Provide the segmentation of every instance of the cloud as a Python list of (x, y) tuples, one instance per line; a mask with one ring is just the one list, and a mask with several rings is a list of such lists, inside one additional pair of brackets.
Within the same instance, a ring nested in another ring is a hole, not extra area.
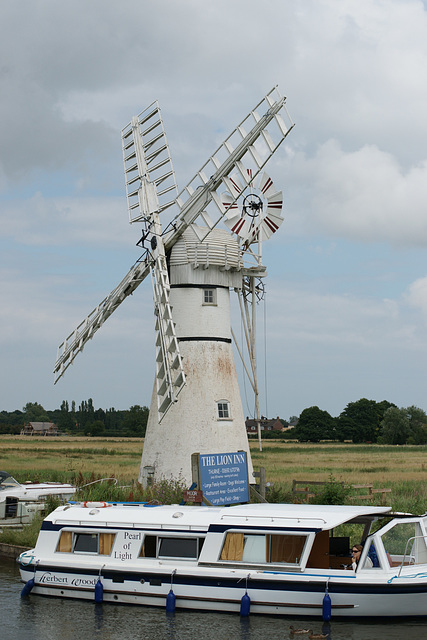
[(128, 247), (130, 264), (140, 255), (140, 250), (132, 251), (140, 236), (137, 226), (129, 226), (126, 200), (125, 196), (121, 197), (48, 197), (37, 191), (33, 196), (27, 199), (9, 201), (4, 204), (2, 216), (2, 236), (23, 246), (68, 247), (75, 245), (90, 247), (94, 249), (102, 247), (106, 250), (112, 248), (119, 250)]
[[(267, 356), (266, 363), (269, 415), (297, 415), (308, 406), (317, 405), (337, 416), (349, 402), (364, 397), (380, 400), (386, 399), (403, 406), (411, 401), (418, 406), (424, 406), (424, 380), (423, 371), (427, 348), (424, 319), (421, 314), (413, 312), (405, 295), (392, 299), (375, 299), (360, 295), (332, 294), (328, 292), (317, 292), (313, 283), (298, 286), (293, 282), (288, 284), (280, 283), (275, 278), (269, 284), (267, 303)], [(260, 346), (258, 355), (259, 385), (264, 389), (264, 327), (260, 318), (258, 325), (258, 341)], [(403, 381), (411, 379), (410, 391)]]
[(427, 322), (427, 276), (418, 279), (412, 283), (409, 287), (407, 292), (406, 297), (408, 304), (416, 308), (420, 309), (424, 316)]
[[(312, 158), (298, 153), (288, 163), (289, 173), (295, 176), (296, 189), (302, 189), (304, 183), (309, 197), (309, 209), (298, 211), (305, 223), (305, 232), (317, 232), (361, 242), (385, 242), (397, 246), (427, 246), (427, 219), (426, 215), (427, 189), (427, 160), (404, 171), (394, 156), (379, 149), (374, 145), (366, 145), (353, 152), (345, 152), (338, 141), (330, 140), (321, 146)], [(295, 206), (302, 206), (295, 200)]]
[[(148, 404), (150, 400), (150, 390), (153, 382), (154, 344), (154, 324), (151, 301), (151, 290), (144, 285), (117, 310), (114, 315), (87, 345), (63, 378), (54, 386), (53, 370), (58, 345), (90, 311), (95, 302), (85, 293), (78, 295), (63, 281), (62, 295), (55, 298), (51, 293), (58, 285), (59, 277), (52, 283), (52, 278), (44, 278), (42, 282), (27, 278), (27, 284), (16, 291), (14, 273), (0, 273), (0, 284), (3, 300), (0, 310), (0, 345), (3, 365), (0, 369), (0, 383), (3, 390), (1, 410), (12, 410), (23, 407), (27, 401), (38, 401), (48, 408), (58, 408), (63, 399), (79, 401), (92, 397), (97, 407), (127, 408), (133, 404)], [(144, 308), (148, 299), (148, 309)]]
[(1, 388), (11, 410), (31, 399), (55, 407), (63, 394), (79, 401), (90, 394), (100, 406), (148, 403), (152, 384), (152, 303), (148, 282), (114, 314), (67, 375), (64, 384), (51, 391), (51, 367), (56, 345), (115, 286), (138, 256), (139, 229), (128, 226), (120, 142), (120, 128), (155, 99), (159, 98), (180, 189), (257, 102), (276, 82), (288, 98), (288, 108), (297, 125), (266, 170), (285, 196), (285, 223), (266, 246), (265, 259), (274, 285), (270, 295), (269, 368), (274, 374), (274, 414), (296, 413), (313, 404), (339, 411), (359, 394), (387, 398), (403, 405), (423, 403), (424, 320), (426, 291), (421, 249), (426, 245), (427, 124), (426, 119), (427, 12), (421, 0), (299, 0), (288, 2), (248, 0), (218, 0), (209, 4), (194, 0), (127, 0), (125, 6), (100, 0), (60, 3), (55, 0), (25, 0), (0, 4), (0, 143), (1, 243), (0, 264), (2, 352), (5, 363)]

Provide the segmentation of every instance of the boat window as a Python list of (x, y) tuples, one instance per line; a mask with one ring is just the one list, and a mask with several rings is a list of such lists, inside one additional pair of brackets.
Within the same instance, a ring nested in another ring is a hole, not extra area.
[(171, 557), (184, 559), (188, 558), (197, 559), (203, 546), (204, 538), (194, 537), (195, 538), (173, 537), (163, 537), (150, 535), (146, 535), (138, 557), (148, 557), (152, 558), (161, 557)]
[(220, 558), (220, 560), (231, 561), (241, 561), (243, 556), (244, 538), (244, 533), (227, 533), (225, 540)]
[(110, 555), (112, 550), (116, 534), (114, 533), (74, 533), (74, 548), (73, 545), (73, 531), (62, 531), (58, 543), (56, 550), (57, 552), (70, 553), (73, 551), (79, 553), (98, 553), (101, 555)]
[(1, 471), (0, 472), (0, 490), (8, 489), (13, 488), (13, 489), (20, 488), (21, 486), (12, 476), (5, 472)]
[(329, 538), (329, 555), (349, 557), (350, 537), (348, 536), (336, 536)]
[(307, 535), (301, 535), (283, 534), (279, 535), (273, 534), (248, 534), (233, 532), (228, 532), (226, 536), (219, 560), (233, 562), (266, 563), (283, 563), (297, 565), (300, 563), (304, 550), (307, 539)]
[(110, 555), (114, 541), (115, 537), (115, 533), (99, 533), (99, 554), (104, 555)]
[(403, 561), (403, 565), (423, 564), (427, 562), (427, 554), (426, 541), (422, 534), (421, 528), (419, 522), (397, 522), (394, 526), (385, 532), (381, 537), (389, 562), (391, 566), (400, 566)]
[(307, 538), (305, 535), (271, 535), (266, 537), (269, 539), (270, 555), (269, 562), (284, 562), (293, 564), (299, 564), (302, 556)]
[(57, 547), (56, 551), (59, 552), (66, 552), (71, 553), (72, 549), (72, 539), (73, 535), (71, 531), (62, 531), (61, 534)]
[(378, 556), (376, 546), (374, 542), (369, 543), (368, 541), (369, 546), (367, 554), (363, 566), (364, 569), (368, 569), (372, 568), (374, 569), (381, 568), (381, 564)]
[(265, 536), (261, 535), (244, 535), (244, 541), (242, 557), (242, 561), (244, 562), (261, 563), (265, 562), (266, 550)]
[(75, 534), (74, 547), (73, 552), (91, 553), (98, 553), (98, 534), (94, 533), (79, 533)]
[(198, 558), (197, 547), (197, 538), (174, 538), (166, 537), (164, 538), (159, 538), (159, 546), (158, 557), (192, 558)]
[(145, 535), (144, 541), (142, 545), (139, 557), (146, 557), (155, 558), (156, 556), (157, 540), (156, 536), (149, 535)]

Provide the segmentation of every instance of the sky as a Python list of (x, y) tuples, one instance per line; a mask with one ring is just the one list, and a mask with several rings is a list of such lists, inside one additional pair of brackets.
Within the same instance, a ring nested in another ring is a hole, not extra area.
[[(154, 373), (154, 326), (151, 284), (148, 280), (118, 308), (54, 387), (52, 373), (58, 345), (121, 280), (139, 256), (140, 227), (129, 224), (125, 195), (120, 132), (132, 117), (159, 99), (179, 188), (183, 187), (234, 128), (274, 85), (278, 85), (295, 126), (268, 166), (268, 172), (285, 197), (284, 223), (263, 249), (268, 272), (265, 301), (258, 306), (258, 360), (262, 414), (286, 419), (315, 404), (335, 416), (360, 397), (427, 409), (426, 388), (427, 334), (427, 81), (427, 5), (420, 0), (157, 0), (90, 0), (23, 0), (0, 5), (0, 410), (21, 410), (27, 402), (38, 402), (48, 409), (58, 408), (63, 400), (80, 402), (91, 397), (96, 407), (126, 409), (135, 404), (149, 405)], [(244, 414), (252, 415), (253, 403), (248, 384), (241, 380)]]

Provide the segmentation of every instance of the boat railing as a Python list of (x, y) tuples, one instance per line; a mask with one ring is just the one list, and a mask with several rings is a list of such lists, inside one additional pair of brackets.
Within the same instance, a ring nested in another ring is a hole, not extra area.
[(79, 489), (81, 489), (100, 482), (107, 481), (114, 481), (114, 485), (117, 486), (118, 482), (118, 479), (114, 477), (110, 477), (108, 478), (104, 478), (98, 479), (80, 486)]
[(401, 564), (399, 568), (398, 576), (399, 578), (403, 567), (404, 565), (405, 567), (405, 560), (407, 556), (410, 558), (409, 559), (409, 563), (407, 564), (417, 564), (415, 563), (415, 559), (414, 557), (414, 562), (410, 562), (413, 557), (412, 555), (408, 555), (407, 552), (409, 543), (411, 543), (417, 540), (421, 539), (425, 541), (427, 537), (423, 535), (419, 535), (421, 536), (415, 536), (408, 538), (407, 542), (406, 542), (404, 555), (403, 555)]
[(268, 520), (272, 522), (279, 520), (290, 520), (294, 521), (298, 523), (302, 521), (318, 521), (326, 525), (326, 520), (320, 517), (305, 516), (287, 516), (277, 515), (271, 516), (265, 515), (258, 515), (246, 514), (242, 515), (234, 514), (223, 514), (220, 519), (222, 520), (226, 518), (240, 519), (242, 518), (246, 520), (253, 519), (259, 519)]

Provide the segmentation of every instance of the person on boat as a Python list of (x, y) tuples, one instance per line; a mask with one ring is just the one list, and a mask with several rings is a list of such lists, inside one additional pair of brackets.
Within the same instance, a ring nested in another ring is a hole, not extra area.
[[(361, 555), (363, 548), (363, 546), (359, 544), (355, 545), (353, 545), (352, 550), (352, 569), (355, 571), (358, 565)], [(373, 565), (372, 560), (367, 556), (365, 560), (364, 567), (365, 568), (371, 568)]]

